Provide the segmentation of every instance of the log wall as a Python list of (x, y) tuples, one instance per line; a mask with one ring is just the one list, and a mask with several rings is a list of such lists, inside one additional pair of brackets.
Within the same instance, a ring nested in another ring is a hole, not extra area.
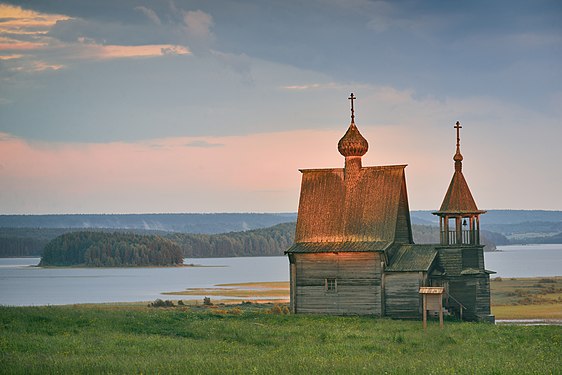
[[(296, 313), (315, 313), (345, 315), (349, 314), (368, 315), (382, 315), (381, 297), (381, 254), (376, 252), (340, 252), (338, 253), (326, 253), (294, 254), (295, 264), (295, 300), (294, 307)], [(336, 291), (327, 291), (326, 286), (326, 279), (335, 279), (337, 284)]]
[(422, 300), (419, 291), (419, 287), (424, 285), (424, 277), (423, 273), (415, 272), (390, 272), (385, 274), (385, 315), (394, 318), (419, 318), (421, 315), (421, 308)]

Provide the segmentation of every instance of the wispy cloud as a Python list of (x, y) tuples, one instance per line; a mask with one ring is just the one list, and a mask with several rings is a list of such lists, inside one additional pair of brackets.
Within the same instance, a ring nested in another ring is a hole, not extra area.
[[(23, 53), (37, 50), (45, 48), (48, 44), (49, 38), (45, 36), (49, 29), (59, 21), (67, 20), (69, 17), (63, 15), (53, 14), (45, 14), (29, 10), (25, 10), (20, 7), (4, 4), (0, 4), (0, 59), (7, 60), (15, 57), (19, 58), (24, 57)], [(13, 53), (18, 50), (17, 54)]]
[(144, 6), (138, 6), (134, 8), (134, 9), (139, 11), (143, 13), (147, 18), (155, 24), (157, 25), (161, 25), (161, 21), (155, 11), (151, 9)]
[[(76, 60), (106, 60), (113, 59), (159, 57), (169, 55), (187, 55), (192, 53), (186, 46), (174, 44), (151, 44), (129, 45), (111, 44), (90, 39), (86, 37), (78, 37), (77, 40), (61, 41), (48, 33), (58, 23), (79, 20), (64, 15), (40, 13), (15, 6), (0, 4), (0, 60), (11, 63), (6, 66), (8, 71), (23, 72), (37, 72), (62, 69)], [(154, 23), (159, 25), (161, 22), (155, 12), (143, 6), (134, 8), (143, 13)], [(192, 21), (192, 27), (202, 32), (206, 29), (203, 21), (198, 22)], [(195, 20), (201, 19), (196, 15), (191, 18)]]
[(69, 19), (70, 17), (64, 15), (39, 13), (35, 11), (22, 9), (21, 7), (4, 4), (0, 4), (0, 34), (6, 33), (23, 34), (43, 34), (58, 21)]
[(219, 143), (211, 143), (207, 141), (203, 140), (194, 140), (183, 145), (186, 147), (205, 148), (223, 147), (224, 145), (225, 144)]
[(348, 85), (343, 85), (332, 82), (327, 82), (329, 83), (317, 83), (299, 84), (283, 86), (280, 88), (287, 90), (292, 90), (299, 91), (317, 89), (341, 89), (346, 87)]
[(145, 57), (151, 57), (169, 55), (186, 55), (191, 53), (186, 47), (177, 45), (163, 44), (131, 46), (119, 45), (102, 45), (94, 43), (89, 43), (84, 40), (81, 40), (82, 43), (78, 43), (67, 46), (73, 49), (71, 57), (79, 59), (109, 59), (122, 58)]
[(214, 24), (213, 19), (211, 15), (200, 10), (194, 11), (188, 11), (184, 13), (184, 19), (185, 25), (188, 35), (194, 38), (205, 40), (209, 40), (214, 38), (214, 35), (211, 30)]
[(22, 58), (25, 55), (19, 54), (13, 54), (11, 55), (0, 55), (0, 60), (9, 60)]

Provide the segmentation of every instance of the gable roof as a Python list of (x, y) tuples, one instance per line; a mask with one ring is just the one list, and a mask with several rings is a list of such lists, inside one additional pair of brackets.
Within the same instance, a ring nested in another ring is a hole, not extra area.
[(405, 183), (404, 165), (359, 168), (354, 176), (345, 176), (345, 170), (341, 168), (300, 170), (303, 174), (297, 222), (295, 243), (329, 242), (338, 243), (352, 242), (385, 243), (376, 247), (383, 248), (391, 244), (394, 240), (402, 188)]
[(384, 270), (390, 272), (422, 271), (428, 271), (436, 258), (438, 253), (436, 247), (440, 245), (435, 244), (431, 245), (421, 244), (398, 244), (393, 247), (392, 257), (389, 266)]

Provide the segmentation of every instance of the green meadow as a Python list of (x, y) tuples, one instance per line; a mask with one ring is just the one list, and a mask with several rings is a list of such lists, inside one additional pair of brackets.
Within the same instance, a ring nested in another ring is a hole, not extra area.
[(435, 322), (430, 322), (427, 332), (423, 331), (419, 321), (397, 321), (364, 317), (344, 317), (284, 315), (278, 306), (247, 304), (208, 307), (202, 306), (183, 306), (156, 308), (143, 305), (99, 305), (36, 307), (0, 307), (0, 374), (106, 373), (110, 374), (201, 373), (221, 374), (228, 373), (252, 374), (289, 373), (321, 374), (374, 373), (500, 374), (527, 373), (551, 374), (562, 373), (562, 326), (497, 326), (489, 324), (446, 321), (442, 331)]

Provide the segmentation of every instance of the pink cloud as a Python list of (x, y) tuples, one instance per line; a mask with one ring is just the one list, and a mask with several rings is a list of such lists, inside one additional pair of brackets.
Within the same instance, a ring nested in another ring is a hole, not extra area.
[(101, 45), (97, 44), (81, 43), (73, 46), (77, 53), (73, 56), (74, 58), (91, 59), (113, 59), (120, 58), (143, 57), (150, 57), (168, 55), (184, 55), (192, 53), (185, 47), (177, 45), (164, 44), (150, 45), (131, 46), (117, 45)]

